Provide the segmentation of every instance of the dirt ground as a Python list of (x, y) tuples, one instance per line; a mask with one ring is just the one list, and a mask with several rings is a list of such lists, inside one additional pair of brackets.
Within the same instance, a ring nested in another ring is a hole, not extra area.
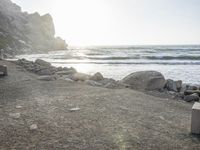
[[(37, 80), (37, 76), (26, 71), (21, 67), (9, 62), (4, 61), (0, 61), (0, 64), (7, 64), (9, 76), (0, 79), (0, 149), (3, 150), (68, 150), (177, 150), (200, 150), (200, 138), (190, 134), (191, 112), (192, 104), (164, 98), (159, 98), (129, 89), (109, 89), (89, 86), (82, 83), (72, 83), (63, 80), (49, 81), (41, 81)], [(38, 125), (36, 129), (29, 129), (32, 124)], [(72, 108), (81, 108), (78, 110), (69, 110)], [(15, 116), (17, 112), (18, 116)]]

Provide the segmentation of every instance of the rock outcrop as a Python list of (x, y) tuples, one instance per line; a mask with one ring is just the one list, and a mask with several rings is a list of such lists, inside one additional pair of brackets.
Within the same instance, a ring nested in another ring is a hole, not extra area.
[(141, 71), (139, 72), (135, 72), (125, 77), (121, 82), (128, 85), (132, 88), (138, 90), (156, 90), (163, 89), (165, 85), (165, 81), (166, 82), (164, 77), (161, 73), (154, 71)]
[(50, 50), (66, 49), (67, 45), (64, 40), (63, 40), (59, 37), (55, 37), (55, 30), (53, 21), (52, 16), (48, 14), (41, 16), (37, 12), (32, 14), (28, 14), (27, 12), (22, 12), (20, 7), (9, 0), (0, 0), (0, 49), (4, 49), (8, 54), (16, 54), (26, 52), (38, 52)]

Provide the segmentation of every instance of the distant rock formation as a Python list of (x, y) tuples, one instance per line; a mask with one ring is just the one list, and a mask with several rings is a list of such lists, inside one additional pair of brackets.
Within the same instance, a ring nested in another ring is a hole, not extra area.
[(68, 47), (67, 46), (66, 42), (59, 37), (55, 37), (55, 30), (53, 20), (50, 14), (47, 14), (42, 16), (41, 17), (39, 13), (28, 14), (27, 12), (22, 12), (20, 7), (9, 0), (0, 0), (0, 49), (5, 49), (7, 53), (11, 54), (15, 54), (27, 52), (38, 52), (42, 51), (55, 50), (65, 49)]

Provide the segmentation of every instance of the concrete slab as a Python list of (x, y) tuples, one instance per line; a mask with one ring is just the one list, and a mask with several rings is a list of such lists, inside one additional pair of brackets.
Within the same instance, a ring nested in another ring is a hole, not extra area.
[(199, 102), (195, 102), (192, 108), (192, 112), (191, 127), (191, 133), (196, 134), (200, 134), (200, 103)]
[(7, 66), (4, 65), (0, 65), (0, 71), (3, 76), (7, 76)]

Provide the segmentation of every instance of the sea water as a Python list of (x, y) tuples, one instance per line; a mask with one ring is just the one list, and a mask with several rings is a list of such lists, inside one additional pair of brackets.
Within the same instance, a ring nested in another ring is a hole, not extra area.
[(178, 46), (110, 46), (72, 47), (67, 50), (56, 51), (52, 51), (44, 54), (38, 54), (20, 55), (16, 57), (21, 58), (25, 58), (32, 61), (39, 58), (51, 62), (55, 66), (70, 67), (74, 67), (80, 72), (89, 74), (93, 74), (97, 72), (101, 72), (105, 77), (112, 78), (119, 80), (132, 72), (150, 70), (155, 70), (161, 72), (167, 79), (170, 78), (176, 80), (181, 80), (185, 83), (196, 84), (200, 84), (200, 45), (192, 45), (182, 46)]

